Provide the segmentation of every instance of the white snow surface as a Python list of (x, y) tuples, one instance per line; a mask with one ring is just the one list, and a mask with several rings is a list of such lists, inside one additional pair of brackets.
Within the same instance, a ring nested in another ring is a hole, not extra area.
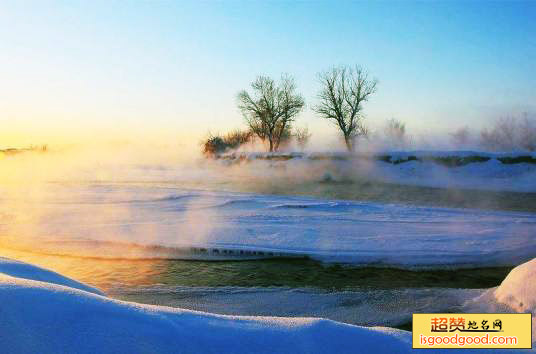
[(457, 167), (445, 167), (432, 162), (411, 161), (398, 164), (393, 164), (385, 162), (377, 162), (369, 172), (368, 177), (376, 178), (384, 182), (440, 188), (451, 188), (525, 192), (536, 192), (536, 164), (521, 163), (515, 164), (504, 164), (495, 159), (490, 159), (489, 161), (473, 163)]
[[(51, 186), (48, 195), (42, 195), (38, 201), (30, 199), (5, 200), (1, 205), (0, 243), (5, 247), (25, 247), (34, 251), (118, 258), (225, 258), (240, 257), (240, 251), (249, 252), (249, 256), (260, 258), (276, 254), (287, 256), (305, 256), (322, 261), (385, 266), (418, 267), (515, 265), (536, 256), (536, 214), (532, 213), (425, 207), (352, 201), (326, 200), (303, 197), (293, 197), (178, 189), (144, 184), (133, 186), (123, 185)], [(205, 255), (189, 251), (190, 246), (218, 250), (217, 254)]]
[[(475, 312), (481, 311), (512, 312), (529, 313), (536, 314), (536, 258), (531, 260), (518, 266), (512, 270), (504, 280), (499, 287), (489, 289), (480, 296), (473, 300), (468, 301), (465, 305), (465, 310)], [(536, 330), (534, 323), (533, 330)]]
[[(13, 263), (16, 268), (20, 263), (3, 259), (0, 275), (0, 346), (5, 353), (56, 353), (60, 352), (79, 353), (137, 353), (141, 352), (162, 353), (251, 353), (411, 353), (411, 333), (404, 331), (382, 327), (369, 328), (344, 324), (324, 319), (310, 318), (245, 317), (217, 315), (175, 308), (144, 305), (116, 300), (75, 288), (47, 282), (42, 274), (52, 274), (37, 267), (27, 268), (34, 270), (27, 273), (28, 278), (40, 277), (43, 281), (19, 278), (4, 274), (3, 269)], [(534, 276), (535, 267), (533, 261), (531, 266), (522, 272), (529, 279)], [(533, 304), (536, 295), (532, 292), (530, 299)]]
[[(207, 313), (164, 307), (151, 306), (119, 301), (74, 288), (43, 281), (38, 281), (5, 275), (2, 270), (10, 265), (9, 260), (3, 259), (0, 274), (0, 344), (3, 353), (138, 353), (142, 352), (159, 353), (275, 353), (348, 353), (377, 351), (385, 353), (408, 352), (410, 345), (410, 336), (408, 332), (387, 328), (368, 328), (349, 325), (328, 320), (311, 318), (246, 317), (215, 315)], [(27, 266), (36, 273), (27, 277), (45, 279), (42, 275), (51, 273), (36, 267)], [(12, 262), (16, 268), (21, 262)]]
[(536, 258), (517, 267), (511, 271), (495, 292), (494, 295), (498, 302), (506, 304), (517, 312), (530, 312), (536, 315)]
[(130, 287), (109, 289), (110, 296), (132, 301), (184, 308), (192, 310), (229, 315), (295, 317), (318, 317), (361, 326), (384, 326), (395, 327), (411, 322), (413, 313), (435, 313), (456, 312), (462, 304), (482, 294), (486, 290), (480, 289), (427, 288), (361, 289), (336, 291), (313, 288), (253, 287), (197, 287), (152, 285), (147, 287), (139, 287), (134, 289)]
[[(219, 160), (223, 165), (232, 164), (243, 159), (249, 162), (242, 168), (249, 175), (255, 175), (255, 171), (259, 171), (264, 174), (275, 166), (287, 170), (278, 174), (297, 175), (304, 179), (321, 179), (328, 176), (332, 180), (349, 180), (353, 179), (379, 181), (398, 184), (440, 188), (475, 189), (484, 190), (526, 192), (536, 192), (536, 163), (527, 163), (503, 164), (498, 158), (508, 158), (525, 157), (536, 158), (536, 152), (511, 152), (495, 153), (475, 151), (439, 151), (419, 150), (417, 151), (389, 151), (369, 152), (353, 155), (346, 153), (244, 153), (228, 154), (238, 159), (234, 161), (226, 160)], [(484, 162), (473, 162), (462, 166), (448, 167), (426, 159), (448, 157), (463, 158), (476, 156), (490, 159)], [(374, 159), (378, 156), (389, 156), (392, 161), (403, 161), (413, 156), (424, 160), (422, 161), (408, 161), (395, 164)], [(276, 156), (290, 159), (277, 162)]]
[(32, 280), (65, 286), (77, 289), (100, 295), (104, 295), (101, 291), (92, 287), (61, 275), (55, 272), (48, 270), (26, 263), (2, 257), (0, 257), (0, 275), (15, 277), (16, 278)]
[(462, 308), (463, 312), (484, 313), (532, 313), (532, 328), (533, 350), (535, 349), (536, 337), (536, 258), (533, 259), (514, 268), (503, 281), (499, 287), (490, 289), (474, 299), (467, 301)]

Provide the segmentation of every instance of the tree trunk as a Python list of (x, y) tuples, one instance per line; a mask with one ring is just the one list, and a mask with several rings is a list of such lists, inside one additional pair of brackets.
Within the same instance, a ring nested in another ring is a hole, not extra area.
[(274, 147), (274, 151), (278, 151), (282, 136), (284, 132), (286, 125), (286, 119), (282, 124), (278, 132), (276, 128), (276, 138), (275, 136), (276, 141)]
[(269, 139), (269, 152), (273, 152), (273, 141), (271, 137)]
[(346, 146), (349, 153), (354, 151), (354, 145), (351, 137), (345, 135), (344, 137)]

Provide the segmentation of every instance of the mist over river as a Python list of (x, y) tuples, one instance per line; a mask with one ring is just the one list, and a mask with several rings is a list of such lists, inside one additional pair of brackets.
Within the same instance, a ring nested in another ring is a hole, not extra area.
[(535, 256), (536, 193), (475, 189), (438, 188), (390, 183), (363, 177), (347, 178), (334, 169), (328, 178), (318, 171), (305, 178), (275, 165), (253, 174), (251, 167), (237, 168), (220, 166), (189, 170), (168, 165), (131, 165), (124, 167), (85, 169), (74, 174), (28, 182), (4, 183), (0, 200), (0, 248), (2, 256), (36, 264), (97, 287), (117, 299), (234, 315), (307, 316), (322, 317), (355, 324), (396, 326), (406, 328), (413, 312), (454, 311), (487, 288), (497, 286), (513, 267)]

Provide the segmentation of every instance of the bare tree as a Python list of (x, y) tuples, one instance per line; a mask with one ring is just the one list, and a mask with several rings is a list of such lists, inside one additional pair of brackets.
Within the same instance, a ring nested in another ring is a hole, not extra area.
[(288, 75), (282, 75), (279, 84), (269, 77), (264, 76), (260, 76), (252, 83), (253, 95), (244, 90), (238, 93), (238, 106), (243, 114), (250, 129), (263, 141), (268, 140), (270, 152), (277, 151), (283, 138), (289, 134), (292, 123), (296, 116), (303, 108), (305, 103), (301, 95), (296, 93), (296, 85), (294, 79)]
[(524, 112), (523, 118), (520, 124), (520, 132), (519, 143), (520, 147), (526, 150), (531, 151), (536, 151), (536, 118), (529, 118), (528, 114)]
[(457, 147), (464, 146), (465, 146), (469, 143), (470, 137), (470, 132), (469, 127), (465, 126), (459, 128), (455, 131), (449, 134), (450, 135), (452, 144)]
[(312, 134), (309, 131), (307, 127), (302, 127), (304, 128), (295, 128), (294, 131), (294, 137), (298, 145), (301, 150), (304, 150), (307, 145), (310, 138)]
[(347, 66), (340, 66), (319, 74), (319, 80), (322, 86), (320, 93), (318, 94), (319, 102), (314, 109), (322, 118), (333, 120), (342, 132), (348, 151), (353, 151), (355, 146), (354, 141), (359, 136), (365, 136), (369, 133), (363, 122), (362, 106), (376, 90), (377, 79), (370, 79), (367, 72), (358, 66), (354, 68)]
[(482, 129), (480, 135), (480, 139), (481, 145), (491, 150), (506, 151), (516, 150), (517, 146), (516, 136), (517, 126), (517, 121), (515, 117), (504, 117), (495, 121), (490, 129), (486, 128)]
[(384, 133), (389, 142), (398, 148), (403, 148), (406, 144), (406, 124), (394, 118), (388, 120), (384, 129)]

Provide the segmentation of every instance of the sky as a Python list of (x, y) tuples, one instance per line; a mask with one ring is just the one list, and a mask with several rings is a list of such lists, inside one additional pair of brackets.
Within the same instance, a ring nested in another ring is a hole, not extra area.
[(406, 122), (409, 131), (430, 134), (452, 131), (466, 125), (479, 129), (498, 117), (536, 111), (536, 1), (474, 1), (378, 2), (320, 1), (316, 2), (258, 1), (2, 1), (0, 10), (0, 147), (36, 144), (67, 144), (95, 139), (128, 140), (150, 139), (196, 142), (209, 132), (220, 133), (245, 126), (235, 96), (261, 74), (277, 78), (284, 72), (294, 76), (307, 105), (295, 125), (309, 127), (314, 139), (326, 139), (337, 134), (336, 128), (312, 112), (319, 86), (317, 74), (335, 65), (361, 65), (379, 81), (378, 91), (363, 108), (370, 127), (379, 127), (390, 117)]

